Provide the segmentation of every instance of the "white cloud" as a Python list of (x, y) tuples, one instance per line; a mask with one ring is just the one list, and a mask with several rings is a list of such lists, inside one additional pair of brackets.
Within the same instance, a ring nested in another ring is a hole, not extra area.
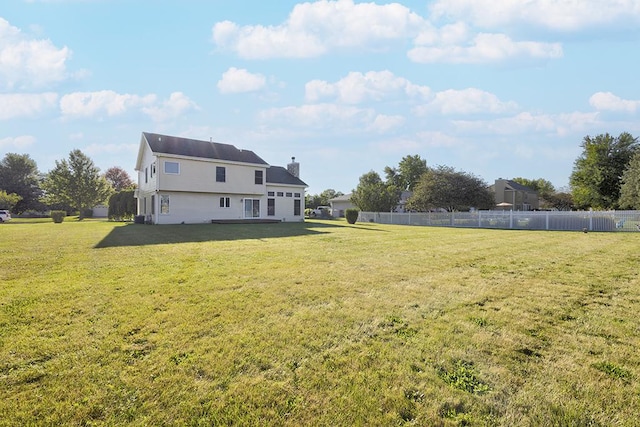
[(243, 58), (260, 59), (278, 57), (302, 58), (319, 56), (334, 48), (365, 48), (380, 49), (385, 43), (416, 36), (425, 24), (424, 19), (399, 3), (380, 5), (373, 3), (362, 3), (354, 4), (353, 0), (319, 1), (297, 4), (283, 24), (275, 26), (241, 26), (229, 21), (217, 22), (213, 28), (213, 42), (222, 49), (233, 51)]
[(293, 126), (301, 128), (321, 129), (324, 128), (339, 128), (343, 130), (365, 128), (371, 125), (375, 119), (376, 113), (371, 109), (362, 109), (357, 107), (334, 104), (323, 103), (321, 104), (308, 104), (297, 107), (292, 106), (280, 108), (274, 108), (262, 111), (259, 115), (260, 120), (267, 122), (271, 125), (276, 125)]
[(404, 78), (395, 76), (392, 72), (386, 70), (382, 71), (373, 71), (365, 73), (351, 72), (345, 77), (335, 83), (319, 80), (310, 81), (305, 86), (305, 99), (309, 102), (315, 102), (325, 98), (336, 98), (339, 102), (349, 104), (357, 104), (367, 101), (380, 101), (395, 97), (415, 96), (428, 97), (431, 91), (428, 87), (415, 85)]
[(419, 116), (423, 116), (433, 112), (438, 112), (445, 115), (454, 114), (476, 114), (480, 113), (497, 114), (507, 113), (515, 111), (518, 107), (516, 103), (511, 101), (505, 102), (501, 101), (497, 96), (491, 93), (474, 88), (469, 88), (462, 90), (447, 90), (436, 93), (433, 100), (427, 104), (422, 105), (414, 108), (414, 113)]
[(597, 27), (614, 23), (618, 26), (626, 22), (631, 29), (640, 22), (640, 3), (635, 0), (530, 0), (524, 1), (502, 0), (437, 0), (430, 7), (432, 17), (436, 19), (441, 18), (447, 18), (455, 21), (462, 20), (469, 22), (476, 26), (486, 28), (495, 28), (532, 26), (559, 31), (577, 31), (590, 27)]
[(0, 94), (0, 120), (6, 120), (27, 117), (35, 117), (48, 110), (51, 110), (57, 107), (58, 94), (51, 92), (36, 94)]
[(60, 99), (60, 109), (64, 118), (112, 117), (121, 115), (135, 111), (140, 111), (156, 121), (162, 121), (176, 118), (188, 110), (197, 109), (197, 105), (181, 92), (175, 92), (170, 95), (169, 99), (159, 102), (155, 93), (142, 96), (130, 94), (120, 94), (110, 90), (92, 92), (78, 92), (65, 95)]
[(155, 105), (147, 107), (143, 107), (142, 110), (145, 114), (149, 115), (154, 121), (160, 122), (177, 118), (186, 112), (192, 110), (198, 110), (199, 108), (195, 102), (181, 92), (173, 92), (167, 100), (163, 101), (161, 105)]
[(401, 127), (406, 121), (405, 117), (398, 115), (388, 115), (378, 114), (374, 119), (372, 123), (370, 124), (369, 129), (376, 132), (381, 133), (386, 133), (394, 129)]
[(45, 86), (49, 84), (59, 82), (67, 78), (66, 62), (71, 58), (72, 51), (68, 47), (58, 48), (50, 40), (42, 39), (34, 39), (24, 34), (18, 28), (11, 25), (4, 19), (0, 17), (0, 80), (5, 88), (12, 89), (16, 87), (29, 88), (36, 88)]
[(554, 115), (542, 114), (533, 114), (529, 112), (523, 112), (514, 116), (489, 120), (457, 120), (452, 122), (459, 132), (488, 135), (508, 135), (537, 134), (558, 135), (562, 136), (577, 132), (582, 132), (598, 125), (598, 113), (584, 113), (578, 112)]
[(266, 83), (266, 79), (263, 75), (251, 73), (245, 69), (239, 69), (231, 66), (227, 71), (223, 73), (221, 80), (218, 81), (217, 86), (220, 92), (224, 94), (231, 93), (241, 93), (258, 91), (265, 87)]
[(0, 139), (0, 148), (7, 149), (15, 149), (13, 148), (21, 149), (25, 148), (34, 144), (36, 140), (36, 138), (30, 135), (22, 135), (24, 136), (13, 137), (9, 137)]
[[(562, 46), (558, 43), (549, 43), (529, 41), (515, 41), (506, 35), (481, 33), (473, 37), (468, 44), (445, 44), (425, 46), (419, 45), (409, 51), (407, 55), (413, 61), (419, 63), (459, 63), (463, 64), (501, 62), (518, 58), (526, 60), (534, 59), (541, 60), (561, 58), (563, 54)], [(424, 37), (420, 41), (425, 42)]]
[(91, 144), (83, 149), (84, 152), (89, 155), (111, 154), (130, 153), (132, 154), (137, 152), (139, 145), (137, 144)]
[(153, 104), (156, 100), (156, 95), (150, 95), (142, 96), (127, 94), (119, 94), (110, 90), (92, 92), (77, 92), (65, 95), (60, 99), (60, 108), (63, 116), (74, 118), (102, 116), (100, 115), (114, 116), (123, 114), (131, 109)]
[(610, 92), (598, 92), (590, 97), (589, 102), (591, 106), (600, 111), (609, 111), (635, 113), (640, 108), (640, 100), (625, 100), (617, 96)]

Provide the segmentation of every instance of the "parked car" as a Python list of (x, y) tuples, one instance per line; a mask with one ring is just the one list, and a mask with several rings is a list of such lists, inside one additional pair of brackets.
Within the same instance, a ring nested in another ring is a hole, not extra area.
[(3, 222), (8, 221), (12, 219), (9, 211), (7, 210), (0, 210), (0, 223)]
[(329, 206), (318, 206), (316, 209), (312, 210), (311, 215), (313, 217), (322, 217), (326, 218), (331, 216), (331, 207)]

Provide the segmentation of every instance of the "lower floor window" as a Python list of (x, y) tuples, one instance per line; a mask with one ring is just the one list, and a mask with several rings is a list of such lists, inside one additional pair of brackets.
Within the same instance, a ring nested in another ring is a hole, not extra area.
[(275, 199), (271, 198), (268, 199), (267, 214), (269, 216), (275, 216)]
[(294, 216), (300, 216), (301, 214), (301, 200), (296, 199), (295, 201), (294, 199)]
[(170, 200), (169, 195), (161, 195), (160, 198), (160, 213), (163, 214), (169, 214), (169, 202)]
[(260, 199), (244, 199), (244, 216), (247, 218), (256, 218), (260, 217)]
[(230, 198), (228, 197), (220, 197), (220, 207), (223, 208), (229, 208), (230, 206)]

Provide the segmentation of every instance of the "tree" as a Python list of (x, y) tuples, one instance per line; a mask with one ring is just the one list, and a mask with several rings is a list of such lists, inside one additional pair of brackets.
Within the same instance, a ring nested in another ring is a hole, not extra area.
[(108, 208), (108, 219), (119, 221), (132, 219), (136, 213), (136, 204), (133, 190), (125, 190), (112, 194), (109, 199)]
[(627, 168), (624, 172), (622, 178), (622, 183), (620, 193), (620, 197), (619, 206), (624, 209), (640, 209), (640, 150), (638, 150), (632, 158)]
[(617, 207), (620, 196), (620, 191), (623, 174), (634, 154), (638, 149), (638, 139), (627, 133), (621, 133), (616, 139), (608, 134), (601, 134), (593, 138), (586, 136), (582, 143), (583, 153), (576, 159), (570, 181), (574, 203), (580, 208), (612, 209)]
[(472, 207), (480, 209), (490, 209), (495, 203), (495, 197), (488, 188), (487, 183), (471, 174), (460, 171), (455, 171), (452, 167), (442, 166), (431, 169), (423, 175), (414, 190), (413, 194), (407, 202), (407, 209), (424, 212), (434, 209), (443, 208), (450, 212), (455, 211), (467, 211)]
[(393, 210), (397, 205), (399, 201), (399, 194), (397, 189), (394, 185), (390, 185), (384, 182), (376, 172), (370, 171), (360, 177), (358, 186), (352, 193), (350, 201), (362, 211), (369, 212), (388, 212)]
[(559, 191), (550, 195), (547, 195), (545, 199), (545, 204), (547, 208), (553, 208), (562, 211), (571, 211), (574, 207), (573, 198), (570, 192), (563, 191)]
[(128, 189), (133, 188), (135, 185), (127, 172), (123, 169), (119, 167), (115, 166), (106, 170), (104, 176), (107, 181), (113, 188), (117, 192)]
[(423, 174), (428, 171), (426, 160), (423, 159), (418, 155), (411, 156), (409, 155), (402, 158), (397, 168), (385, 167), (385, 172), (387, 183), (396, 187), (400, 191), (413, 191), (418, 182)]
[(16, 213), (21, 213), (28, 210), (40, 210), (44, 208), (39, 200), (42, 194), (40, 187), (40, 178), (35, 161), (26, 154), (22, 155), (8, 152), (0, 163), (0, 190), (4, 190), (7, 194), (15, 194), (21, 197), (15, 205), (13, 209)]
[(330, 200), (336, 197), (342, 196), (343, 194), (342, 192), (331, 189), (327, 189), (317, 195), (313, 195), (307, 194), (305, 197), (305, 204), (306, 208), (314, 209), (320, 206), (328, 206)]
[(15, 206), (22, 198), (18, 195), (14, 193), (10, 194), (3, 190), (0, 190), (0, 209), (4, 209), (6, 210), (13, 211)]
[(84, 210), (91, 208), (95, 205), (106, 201), (113, 190), (105, 178), (99, 174), (100, 170), (94, 164), (92, 160), (77, 149), (70, 152), (68, 161), (64, 159), (56, 162), (55, 168), (48, 173), (43, 183), (43, 188), (46, 192), (45, 199), (48, 203), (56, 203), (67, 204), (80, 212), (80, 219), (84, 219)]

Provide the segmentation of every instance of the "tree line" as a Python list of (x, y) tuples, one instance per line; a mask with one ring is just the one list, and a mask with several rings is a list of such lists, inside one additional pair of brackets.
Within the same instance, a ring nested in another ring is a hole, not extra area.
[(82, 220), (95, 205), (109, 203), (109, 217), (113, 219), (128, 219), (135, 215), (135, 200), (133, 196), (135, 185), (127, 173), (122, 168), (115, 166), (108, 169), (103, 174), (88, 156), (77, 149), (71, 151), (68, 158), (56, 161), (53, 169), (45, 174), (39, 172), (36, 162), (27, 154), (7, 153), (0, 163), (0, 208), (10, 210), (18, 215), (28, 212), (42, 212), (50, 210), (62, 210), (68, 213), (76, 212)]
[[(556, 190), (551, 182), (542, 178), (533, 179), (517, 177), (513, 181), (537, 191), (543, 209), (571, 210), (597, 209), (640, 209), (640, 147), (638, 139), (624, 131), (617, 137), (607, 134), (601, 134), (594, 137), (585, 136), (581, 144), (582, 153), (575, 161), (569, 180), (569, 189)], [(396, 167), (387, 166), (384, 170), (384, 180), (376, 171), (370, 171), (362, 175), (357, 186), (351, 193), (351, 202), (361, 211), (386, 212), (395, 210), (404, 191), (411, 192), (404, 209), (420, 212), (443, 208), (449, 211), (465, 211), (471, 208), (490, 209), (495, 205), (495, 199), (488, 183), (470, 173), (442, 165), (428, 168), (426, 160), (417, 155), (403, 157)], [(343, 194), (331, 189), (314, 196), (308, 196), (307, 201), (314, 207), (328, 204), (331, 198)]]

